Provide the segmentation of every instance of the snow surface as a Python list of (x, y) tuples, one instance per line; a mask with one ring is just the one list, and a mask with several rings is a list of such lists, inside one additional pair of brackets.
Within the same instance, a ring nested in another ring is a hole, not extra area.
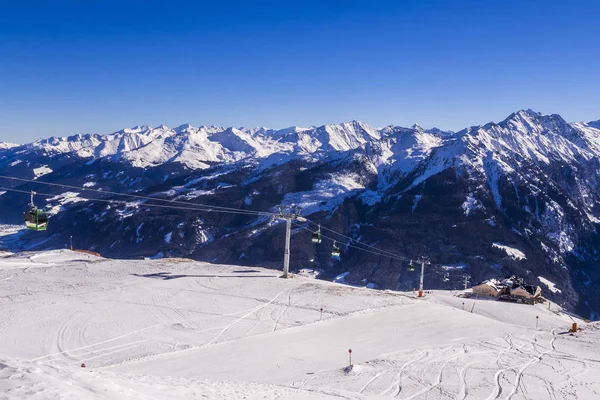
[(20, 231), (26, 231), (26, 228), (22, 225), (14, 225), (0, 224), (0, 237), (8, 235), (11, 235)]
[(312, 190), (303, 192), (287, 193), (280, 204), (301, 206), (303, 215), (309, 215), (318, 211), (327, 210), (331, 210), (343, 202), (346, 197), (350, 196), (356, 192), (365, 188), (360, 176), (354, 173), (340, 173), (331, 175), (327, 178), (316, 182)]
[(41, 167), (32, 169), (35, 177), (34, 179), (36, 179), (45, 175), (49, 174), (53, 172), (54, 171), (47, 166), (43, 166)]
[(416, 208), (417, 208), (418, 204), (422, 197), (422, 195), (416, 195), (414, 198), (412, 207), (411, 212), (412, 213), (414, 213)]
[(20, 146), (21, 145), (13, 143), (5, 142), (0, 142), (0, 149), (9, 149)]
[(561, 293), (561, 290), (556, 287), (555, 283), (552, 282), (545, 278), (541, 276), (538, 276), (538, 279), (544, 284), (548, 287), (548, 289), (554, 293)]
[(494, 247), (502, 250), (510, 257), (516, 260), (525, 260), (526, 258), (525, 254), (521, 251), (515, 248), (509, 247), (497, 242), (495, 242), (491, 245)]
[(470, 193), (465, 200), (461, 207), (464, 211), (465, 215), (468, 216), (472, 215), (477, 209), (479, 209), (483, 208), (483, 207), (479, 201), (474, 197), (472, 193)]
[(333, 280), (333, 282), (340, 283), (346, 283), (345, 280), (345, 278), (351, 273), (349, 272), (344, 272), (344, 273), (337, 275)]
[(445, 265), (441, 265), (441, 268), (447, 271), (457, 270), (461, 270), (468, 267), (468, 265), (463, 263), (458, 263), (460, 264)]
[(24, 225), (10, 225), (0, 224), (0, 249), (11, 251), (13, 252), (21, 249), (22, 245), (20, 238), (27, 230)]
[[(576, 319), (582, 330), (572, 337), (567, 331), (573, 321), (555, 304), (534, 306), (454, 297), (452, 292), (436, 291), (420, 300), (414, 294), (364, 289), (309, 278), (279, 279), (280, 272), (261, 268), (206, 264), (184, 259), (141, 260), (110, 260), (66, 250), (16, 254), (0, 258), (0, 338), (0, 399), (182, 399), (198, 397), (217, 399), (319, 399), (338, 398), (467, 399), (524, 398), (597, 399), (600, 392), (600, 326)], [(353, 367), (348, 367), (348, 351), (351, 347)]]
[(46, 199), (46, 210), (49, 216), (55, 215), (64, 210), (65, 208), (64, 206), (68, 204), (72, 204), (89, 201), (87, 199), (79, 197), (80, 193), (76, 192), (72, 192), (68, 191), (56, 196)]

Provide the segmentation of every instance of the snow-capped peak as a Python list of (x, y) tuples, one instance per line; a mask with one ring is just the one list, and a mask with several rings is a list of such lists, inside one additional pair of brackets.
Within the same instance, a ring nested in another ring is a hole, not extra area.
[(135, 132), (140, 132), (149, 130), (151, 128), (147, 125), (137, 125), (134, 127), (127, 130), (131, 131), (132, 133)]
[(505, 120), (501, 121), (498, 125), (505, 127), (509, 126), (517, 129), (521, 131), (528, 131), (535, 125), (534, 121), (542, 115), (532, 110), (520, 110), (509, 115)]
[(8, 149), (20, 146), (19, 144), (4, 142), (0, 142), (0, 149)]
[(176, 133), (179, 133), (196, 129), (195, 127), (188, 123), (185, 123), (173, 129)]
[(433, 127), (433, 128), (425, 130), (425, 132), (437, 135), (449, 135), (454, 134), (454, 132), (450, 130), (443, 130), (436, 127)]
[(556, 114), (547, 115), (531, 110), (521, 110), (512, 114), (498, 125), (505, 128), (510, 128), (517, 132), (528, 134), (556, 134), (568, 136), (572, 134), (572, 126), (565, 121), (560, 115)]
[(313, 131), (317, 140), (326, 147), (338, 151), (345, 151), (359, 147), (374, 139), (380, 139), (380, 133), (373, 128), (359, 121), (353, 121), (340, 124), (331, 124), (322, 126)]
[[(414, 167), (415, 163), (427, 156), (431, 149), (441, 146), (445, 140), (457, 140), (470, 143), (467, 147), (453, 150), (456, 154), (478, 148), (500, 154), (514, 154), (547, 164), (552, 157), (568, 161), (580, 157), (590, 159), (600, 154), (600, 121), (570, 124), (558, 115), (545, 115), (529, 109), (517, 111), (501, 122), (466, 129), (455, 134), (435, 128), (426, 130), (416, 123), (410, 129), (390, 125), (378, 130), (358, 120), (307, 128), (293, 127), (277, 130), (266, 128), (245, 128), (205, 126), (196, 127), (188, 123), (172, 129), (163, 125), (153, 128), (146, 126), (136, 126), (106, 135), (90, 134), (48, 138), (23, 146), (29, 151), (41, 150), (46, 154), (74, 153), (82, 157), (115, 157), (129, 161), (136, 166), (150, 166), (170, 162), (181, 162), (192, 168), (204, 168), (210, 163), (235, 161), (247, 158), (263, 158), (278, 154), (288, 157), (302, 157), (331, 152), (340, 152), (368, 147), (370, 154), (380, 154), (378, 163), (397, 162), (393, 154), (403, 155), (400, 159), (412, 161), (403, 170)], [(17, 145), (1, 143), (0, 149), (9, 149)]]

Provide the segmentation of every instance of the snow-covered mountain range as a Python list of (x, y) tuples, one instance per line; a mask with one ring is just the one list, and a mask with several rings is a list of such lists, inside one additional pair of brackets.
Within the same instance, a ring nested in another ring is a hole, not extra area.
[[(134, 193), (157, 198), (272, 212), (277, 204), (299, 205), (309, 218), (355, 239), (412, 259), (427, 254), (432, 262), (427, 279), (433, 287), (457, 286), (465, 273), (477, 280), (516, 273), (545, 288), (538, 275), (555, 282), (560, 291), (544, 293), (584, 314), (598, 318), (600, 281), (600, 236), (600, 121), (568, 123), (561, 117), (522, 109), (501, 122), (470, 127), (458, 132), (393, 126), (374, 128), (358, 121), (307, 128), (291, 127), (283, 130), (184, 126), (136, 127), (105, 135), (90, 134), (46, 139), (23, 145), (0, 143), (0, 175), (24, 178), (123, 193)], [(187, 256), (210, 261), (251, 263), (279, 267), (283, 245), (281, 224), (264, 217), (195, 212), (190, 210), (153, 208), (150, 201), (108, 204), (87, 198), (118, 199), (101, 193), (21, 183), (0, 178), (0, 187), (33, 190), (53, 196), (38, 201), (54, 214), (48, 233), (23, 234), (19, 243), (29, 248), (63, 247), (69, 235), (76, 237), (81, 247), (92, 248), (104, 254), (135, 257), (156, 255)], [(292, 266), (321, 268), (327, 277), (348, 271), (348, 282), (367, 280), (383, 288), (413, 288), (416, 277), (407, 271), (404, 263), (343, 246), (341, 260), (330, 258), (331, 241), (316, 246), (309, 241), (310, 232), (298, 228), (293, 234)], [(29, 199), (24, 194), (9, 192), (0, 195), (0, 222), (18, 223)], [(517, 250), (525, 256), (516, 260), (506, 248)], [(452, 276), (448, 284), (442, 278), (449, 270)]]
[[(304, 156), (316, 156), (328, 152), (342, 152), (363, 147), (368, 143), (377, 142), (384, 142), (393, 137), (401, 135), (404, 128), (390, 126), (379, 130), (357, 121), (347, 123), (327, 125), (319, 127), (304, 128), (294, 127), (278, 130), (259, 128), (248, 129), (244, 128), (205, 126), (195, 127), (187, 123), (176, 128), (139, 126), (105, 135), (95, 134), (76, 135), (67, 137), (52, 137), (24, 145), (0, 143), (0, 149), (10, 149), (17, 155), (41, 154), (49, 156), (63, 154), (71, 154), (81, 158), (125, 160), (135, 167), (147, 168), (167, 163), (180, 163), (191, 169), (204, 169), (215, 163), (233, 162), (250, 158), (263, 159), (273, 155)], [(424, 131), (416, 125), (411, 130), (425, 133), (444, 134), (440, 130)]]

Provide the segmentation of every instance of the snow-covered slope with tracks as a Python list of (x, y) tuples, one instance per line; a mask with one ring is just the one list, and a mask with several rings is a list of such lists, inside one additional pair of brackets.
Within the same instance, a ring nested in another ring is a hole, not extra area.
[[(576, 319), (582, 330), (571, 336), (568, 331), (572, 321), (556, 304), (534, 306), (455, 297), (451, 292), (437, 291), (420, 300), (411, 292), (378, 291), (300, 277), (287, 280), (279, 279), (279, 272), (260, 268), (209, 264), (184, 259), (133, 261), (110, 260), (66, 250), (39, 253), (29, 252), (0, 258), (0, 310), (2, 314), (0, 350), (0, 399), (59, 398), (63, 399), (206, 398), (322, 399), (337, 398), (467, 399), (506, 398), (595, 400), (600, 392), (600, 326)], [(352, 366), (350, 366), (348, 349), (352, 349)]]

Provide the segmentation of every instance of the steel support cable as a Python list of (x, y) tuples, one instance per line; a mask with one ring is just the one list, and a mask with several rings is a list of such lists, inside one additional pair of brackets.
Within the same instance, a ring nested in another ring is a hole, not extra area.
[[(235, 211), (214, 209), (209, 208), (203, 209), (189, 207), (173, 206), (158, 204), (150, 204), (144, 203), (139, 206), (147, 207), (164, 208), (168, 209), (183, 210), (191, 211), (210, 212), (223, 213), (230, 214), (251, 215), (255, 215), (257, 214), (244, 212), (243, 210), (239, 211)], [(105, 199), (85, 198), (81, 198), (88, 201), (93, 202), (103, 202), (112, 204), (119, 203), (117, 204), (128, 205), (126, 200)], [(0, 190), (7, 191), (29, 194), (32, 192), (30, 191), (0, 187)], [(57, 194), (51, 194), (45, 193), (35, 192), (36, 195), (47, 197), (57, 197)]]
[(412, 260), (388, 251), (380, 249), (372, 245), (367, 244), (356, 240), (356, 239), (350, 237), (331, 229), (317, 223), (311, 220), (307, 219), (307, 223), (308, 222), (321, 227), (321, 229), (328, 231), (346, 239), (357, 242), (364, 246), (375, 250), (379, 252), (388, 254), (391, 257), (400, 258), (406, 261)]
[[(143, 207), (150, 207), (170, 209), (180, 210), (197, 211), (211, 212), (231, 214), (254, 215), (244, 212), (244, 210), (236, 211), (227, 210), (209, 209), (211, 208), (204, 209), (156, 204), (151, 204), (143, 203)], [(355, 246), (349, 243), (341, 242), (322, 233), (322, 237), (332, 241), (333, 242), (340, 242), (342, 245), (379, 256), (394, 259), (398, 261), (407, 261), (409, 259), (382, 251), (374, 251), (368, 250), (362, 247)], [(101, 202), (113, 204), (127, 205), (127, 201), (123, 200), (85, 198), (85, 200), (93, 202)], [(0, 190), (27, 194), (31, 194), (31, 191), (0, 187)], [(57, 195), (45, 193), (35, 192), (36, 195), (47, 197), (57, 197)], [(292, 221), (293, 224), (312, 233), (312, 230), (296, 222)], [(331, 230), (333, 232), (349, 239), (353, 241), (354, 239), (342, 235), (335, 231)]]
[[(380, 252), (376, 252), (362, 248), (362, 247), (355, 246), (349, 243), (341, 242), (340, 241), (325, 235), (321, 236), (333, 242), (338, 242), (342, 245), (353, 248), (370, 253), (372, 254), (397, 260), (398, 261), (404, 261), (408, 260), (408, 259), (401, 257), (394, 256)], [(299, 227), (308, 231), (312, 232), (312, 230), (302, 225), (292, 221), (293, 224)]]
[[(145, 204), (147, 206), (184, 210), (190, 210), (212, 212), (218, 212), (227, 213), (247, 215), (268, 216), (272, 217), (276, 215), (275, 213), (250, 210), (246, 210), (229, 207), (215, 206), (204, 204), (157, 198), (153, 197), (114, 192), (69, 185), (15, 177), (0, 175), (0, 178), (30, 183), (81, 190), (113, 195), (153, 201), (160, 201), (175, 204), (183, 204), (188, 207), (180, 207)], [(361, 242), (334, 230), (321, 225), (307, 218), (307, 222), (317, 226), (321, 226), (321, 229), (327, 231), (351, 241), (355, 241), (361, 245), (375, 250), (378, 253), (370, 252), (374, 254), (385, 254), (389, 257), (397, 260), (406, 261), (410, 261), (410, 259), (388, 251), (380, 249), (378, 247)], [(93, 201), (118, 202), (125, 202), (122, 200), (111, 200), (93, 199)], [(356, 246), (348, 244), (348, 246), (367, 251), (366, 249)], [(55, 195), (45, 194), (45, 196), (57, 196)], [(26, 191), (20, 191), (23, 193), (31, 193)], [(13, 191), (18, 191), (15, 189), (9, 189)], [(303, 226), (300, 227), (309, 230)], [(326, 237), (331, 240), (335, 240), (328, 237)], [(3, 190), (10, 190), (5, 188)]]
[(267, 215), (271, 216), (275, 213), (250, 210), (246, 210), (235, 208), (209, 205), (205, 204), (157, 198), (148, 196), (144, 196), (125, 193), (120, 193), (76, 186), (70, 185), (53, 183), (49, 182), (29, 179), (19, 178), (8, 176), (0, 175), (0, 178), (30, 183), (46, 185), (50, 186), (67, 188), (77, 190), (88, 191), (119, 196), (165, 202), (177, 204), (183, 204), (187, 206), (192, 206), (213, 209), (217, 209), (231, 211), (242, 211), (249, 214), (262, 215)]

